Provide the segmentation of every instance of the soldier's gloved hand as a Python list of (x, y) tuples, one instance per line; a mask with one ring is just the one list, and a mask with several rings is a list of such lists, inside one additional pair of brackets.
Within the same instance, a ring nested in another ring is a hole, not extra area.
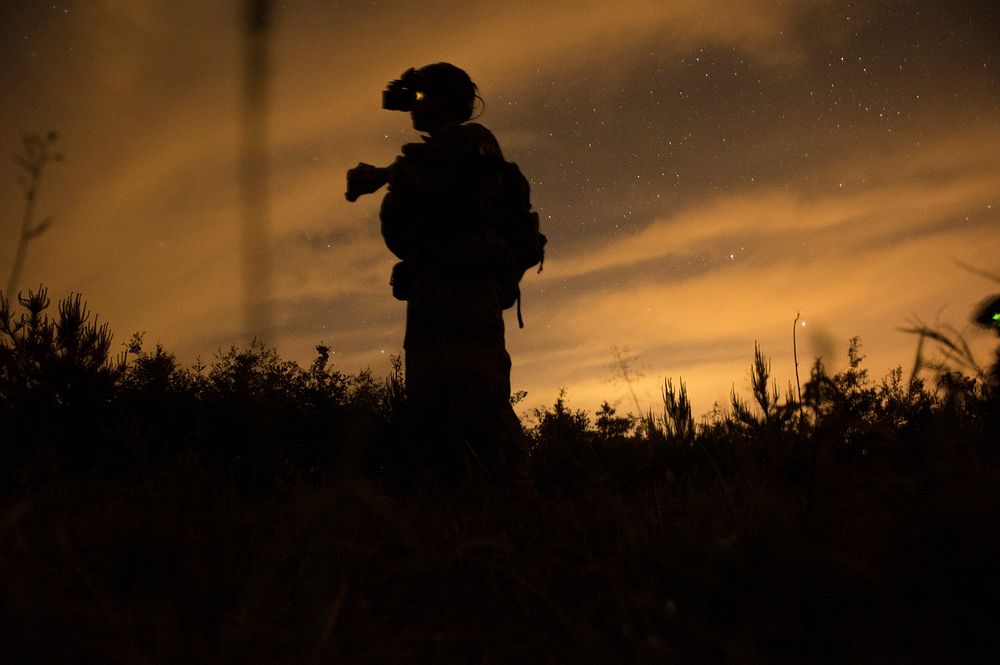
[(354, 202), (362, 195), (374, 193), (388, 182), (388, 174), (387, 169), (378, 167), (365, 163), (359, 163), (357, 166), (347, 171), (347, 190), (345, 196), (349, 202)]

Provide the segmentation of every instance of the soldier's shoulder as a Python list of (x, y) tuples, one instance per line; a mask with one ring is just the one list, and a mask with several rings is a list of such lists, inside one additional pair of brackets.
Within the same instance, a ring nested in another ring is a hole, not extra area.
[(483, 125), (476, 123), (464, 123), (455, 127), (455, 132), (452, 138), (463, 152), (473, 153), (484, 156), (498, 157), (502, 158), (502, 152), (498, 141), (493, 133)]

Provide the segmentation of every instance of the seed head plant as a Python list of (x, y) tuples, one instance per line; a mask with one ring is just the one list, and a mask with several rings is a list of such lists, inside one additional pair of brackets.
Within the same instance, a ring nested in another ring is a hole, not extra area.
[(50, 131), (44, 137), (38, 134), (25, 134), (22, 138), (23, 153), (16, 156), (15, 160), (21, 171), (17, 177), (18, 184), (23, 188), (24, 207), (15, 258), (7, 283), (6, 294), (8, 298), (14, 297), (26, 260), (28, 244), (47, 230), (52, 225), (52, 217), (48, 216), (36, 223), (35, 219), (37, 202), (42, 176), (48, 163), (62, 161), (63, 154), (54, 150), (54, 145), (59, 135), (54, 131)]

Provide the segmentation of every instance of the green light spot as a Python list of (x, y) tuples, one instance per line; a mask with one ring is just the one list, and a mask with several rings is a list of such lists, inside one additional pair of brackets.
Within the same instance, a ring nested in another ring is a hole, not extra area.
[(1000, 323), (1000, 312), (998, 312), (993, 314), (992, 319), (995, 322)]

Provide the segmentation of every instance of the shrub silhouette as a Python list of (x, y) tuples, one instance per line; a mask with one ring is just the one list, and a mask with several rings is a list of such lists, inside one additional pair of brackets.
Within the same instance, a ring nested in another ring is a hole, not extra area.
[[(378, 381), (368, 371), (349, 376), (329, 367), (329, 349), (321, 344), (309, 368), (281, 359), (276, 350), (260, 343), (218, 352), (210, 364), (184, 368), (160, 345), (145, 351), (141, 334), (134, 335), (121, 354), (113, 355), (109, 328), (92, 316), (78, 294), (59, 302), (57, 317), (47, 316), (50, 302), (46, 288), (18, 298), (21, 313), (13, 311), (9, 300), (0, 296), (0, 389), (7, 442), (4, 455), (45, 454), (83, 464), (156, 462), (186, 449), (239, 471), (241, 482), (268, 485), (284, 472), (296, 476), (330, 472), (377, 473), (398, 461), (396, 430), (405, 402), (401, 362), (396, 358), (390, 376)], [(946, 416), (984, 436), (993, 393), (985, 373), (968, 378), (956, 371), (942, 372), (942, 397), (930, 392), (918, 376), (905, 381), (898, 367), (876, 384), (869, 379), (858, 337), (848, 347), (848, 368), (831, 377), (818, 359), (803, 390), (802, 405), (793, 400), (790, 387), (783, 403), (770, 376), (770, 363), (758, 346), (750, 370), (754, 408), (733, 392), (730, 413), (719, 411), (713, 421), (695, 426), (684, 383), (663, 382), (663, 415), (646, 414), (641, 423), (629, 414), (621, 416), (605, 401), (592, 424), (589, 413), (568, 408), (563, 389), (553, 406), (536, 409), (532, 438), (535, 458), (563, 456), (558, 466), (592, 465), (594, 445), (642, 439), (654, 446), (697, 446), (711, 442), (799, 440), (829, 446), (844, 454), (869, 454), (873, 445), (883, 447), (941, 424)]]
[(514, 482), (420, 494), (398, 492), (392, 478), (405, 474), (394, 431), (404, 405), (400, 362), (386, 378), (335, 371), (324, 345), (308, 368), (282, 360), (274, 349), (259, 343), (219, 351), (208, 364), (185, 368), (159, 344), (147, 349), (138, 333), (115, 356), (109, 331), (72, 295), (48, 319), (49, 296), (41, 289), (16, 302), (0, 301), (0, 412), (3, 426), (0, 503), (0, 621), (10, 662), (550, 662), (555, 652), (563, 662), (856, 662), (878, 657), (889, 662), (969, 662), (997, 648), (994, 626), (1000, 540), (990, 525), (1000, 518), (1000, 473), (991, 388), (975, 377), (966, 378), (961, 401), (894, 370), (877, 382), (868, 377), (859, 340), (851, 340), (846, 370), (832, 375), (817, 361), (800, 403), (779, 399), (765, 354), (756, 347), (751, 368), (753, 401), (693, 423), (684, 382), (664, 381), (663, 413), (644, 428), (606, 403), (595, 415), (570, 407), (564, 390), (552, 406), (536, 409), (526, 473)]
[(47, 311), (51, 303), (46, 288), (40, 288), (17, 298), (24, 311), (19, 314), (12, 311), (10, 301), (0, 292), (0, 426), (6, 435), (4, 455), (9, 459), (17, 459), (26, 454), (57, 455), (80, 463), (95, 449), (107, 444), (98, 433), (123, 371), (123, 359), (111, 357), (112, 337), (107, 326), (91, 316), (79, 295), (71, 295), (58, 303), (58, 317), (49, 318)]
[(30, 458), (112, 472), (158, 464), (179, 454), (192, 454), (229, 471), (240, 486), (260, 492), (276, 481), (336, 472), (361, 473), (365, 464), (384, 464), (391, 453), (391, 430), (399, 416), (403, 401), (402, 370), (398, 358), (389, 377), (382, 381), (365, 372), (349, 376), (329, 367), (329, 348), (318, 345), (316, 358), (308, 369), (280, 358), (276, 350), (258, 342), (218, 352), (210, 364), (184, 368), (160, 345), (145, 351), (142, 334), (133, 335), (122, 353), (114, 356), (109, 328), (92, 317), (78, 294), (59, 302), (57, 317), (47, 316), (50, 303), (46, 288), (19, 298), (20, 314), (0, 294), (0, 416), (5, 434), (2, 452), (10, 467), (16, 460)]
[(742, 427), (757, 431), (764, 430), (780, 431), (788, 428), (795, 414), (795, 406), (790, 387), (784, 405), (780, 404), (777, 384), (773, 382), (769, 385), (771, 373), (770, 362), (755, 343), (754, 360), (749, 371), (753, 396), (761, 415), (755, 415), (746, 402), (736, 394), (735, 389), (731, 392), (732, 415), (735, 423)]
[(608, 401), (604, 401), (596, 414), (595, 425), (598, 433), (604, 438), (612, 439), (610, 438), (626, 437), (633, 429), (637, 422), (637, 418), (631, 414), (627, 414), (623, 416), (616, 415), (618, 411), (609, 405)]

